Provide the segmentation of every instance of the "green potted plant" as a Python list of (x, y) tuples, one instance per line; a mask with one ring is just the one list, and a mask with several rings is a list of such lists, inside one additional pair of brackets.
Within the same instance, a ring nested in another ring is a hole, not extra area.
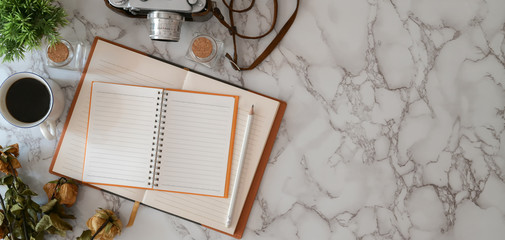
[(57, 43), (61, 37), (57, 30), (69, 22), (65, 19), (66, 15), (64, 10), (52, 0), (0, 0), (0, 57), (3, 57), (3, 62), (8, 62), (23, 59), (25, 52), (36, 49), (41, 46), (44, 39), (51, 45)]

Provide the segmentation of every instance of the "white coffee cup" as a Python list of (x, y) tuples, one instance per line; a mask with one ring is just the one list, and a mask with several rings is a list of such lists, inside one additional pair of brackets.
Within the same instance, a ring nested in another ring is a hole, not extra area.
[(51, 140), (56, 137), (56, 125), (55, 121), (63, 114), (65, 99), (62, 91), (58, 84), (49, 79), (45, 79), (36, 74), (28, 72), (20, 72), (10, 76), (4, 81), (0, 87), (0, 112), (6, 121), (17, 127), (26, 128), (34, 127), (39, 125), (42, 133), (45, 138)]

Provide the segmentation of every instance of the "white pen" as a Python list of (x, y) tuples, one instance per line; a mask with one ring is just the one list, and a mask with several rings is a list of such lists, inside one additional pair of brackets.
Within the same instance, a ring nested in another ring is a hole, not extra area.
[(242, 143), (238, 165), (233, 188), (229, 207), (225, 227), (229, 227), (231, 223), (233, 212), (237, 194), (239, 182), (240, 182), (241, 171), (243, 166), (243, 163), (245, 158), (248, 139), (248, 136), (251, 128), (254, 112), (254, 105), (252, 105), (249, 113), (248, 116)]

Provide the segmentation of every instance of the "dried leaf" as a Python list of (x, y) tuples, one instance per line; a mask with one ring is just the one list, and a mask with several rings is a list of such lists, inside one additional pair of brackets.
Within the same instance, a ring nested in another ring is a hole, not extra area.
[(2, 185), (10, 185), (13, 183), (14, 177), (12, 175), (8, 175), (3, 177), (2, 176), (1, 181), (0, 179)]
[(50, 216), (52, 224), (55, 228), (61, 231), (63, 231), (72, 230), (72, 226), (63, 220), (55, 213), (52, 213), (48, 216)]
[(13, 205), (10, 209), (10, 210), (13, 214), (18, 215), (21, 213), (19, 212), (23, 210), (23, 208), (20, 204), (17, 204)]
[(3, 210), (0, 210), (0, 238), (4, 238), (7, 233), (8, 233), (8, 229), (7, 226), (8, 222), (7, 221), (3, 221), (5, 220), (5, 216), (4, 215)]
[(24, 206), (25, 202), (25, 198), (21, 195), (16, 195), (15, 199), (15, 203), (16, 202), (21, 205)]
[(52, 210), (57, 203), (57, 201), (58, 200), (55, 199), (51, 200), (46, 204), (40, 207), (42, 212), (46, 213)]
[(51, 219), (49, 215), (43, 215), (43, 216), (39, 222), (37, 224), (35, 228), (36, 231), (39, 232), (44, 231), (50, 228), (52, 225)]
[(22, 191), (21, 194), (21, 195), (25, 195), (26, 197), (26, 195), (31, 196), (37, 196), (37, 194), (29, 189), (26, 189)]
[(37, 212), (37, 211), (30, 207), (30, 208), (27, 209), (28, 214), (30, 218), (36, 220), (38, 219)]
[(85, 232), (84, 230), (80, 237), (79, 237), (75, 240), (91, 240), (92, 234), (91, 235), (91, 230), (86, 230)]

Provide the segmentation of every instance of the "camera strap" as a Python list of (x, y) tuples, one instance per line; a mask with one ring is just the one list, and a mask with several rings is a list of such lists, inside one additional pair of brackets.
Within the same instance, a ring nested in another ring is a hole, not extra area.
[(238, 33), (237, 29), (234, 23), (233, 13), (243, 13), (251, 10), (256, 0), (251, 0), (251, 4), (246, 8), (238, 10), (233, 9), (234, 0), (230, 0), (229, 4), (224, 0), (222, 0), (223, 3), (228, 10), (229, 14), (230, 21), (228, 24), (226, 21), (220, 10), (216, 7), (213, 8), (213, 14), (219, 21), (223, 25), (229, 30), (230, 35), (232, 35), (233, 41), (233, 46), (234, 50), (233, 57), (227, 52), (225, 56), (231, 63), (233, 68), (238, 71), (251, 70), (255, 68), (258, 65), (273, 51), (283, 38), (289, 29), (292, 25), (296, 17), (300, 0), (297, 0), (296, 8), (291, 16), (268, 46), (265, 49), (253, 62), (250, 66), (246, 67), (239, 67), (238, 63), (237, 48), (237, 43), (236, 38), (239, 37), (245, 39), (259, 39), (264, 37), (271, 33), (275, 27), (277, 21), (278, 5), (278, 0), (273, 0), (274, 8), (274, 14), (271, 26), (269, 30), (264, 33), (257, 36), (249, 36), (242, 34)]

